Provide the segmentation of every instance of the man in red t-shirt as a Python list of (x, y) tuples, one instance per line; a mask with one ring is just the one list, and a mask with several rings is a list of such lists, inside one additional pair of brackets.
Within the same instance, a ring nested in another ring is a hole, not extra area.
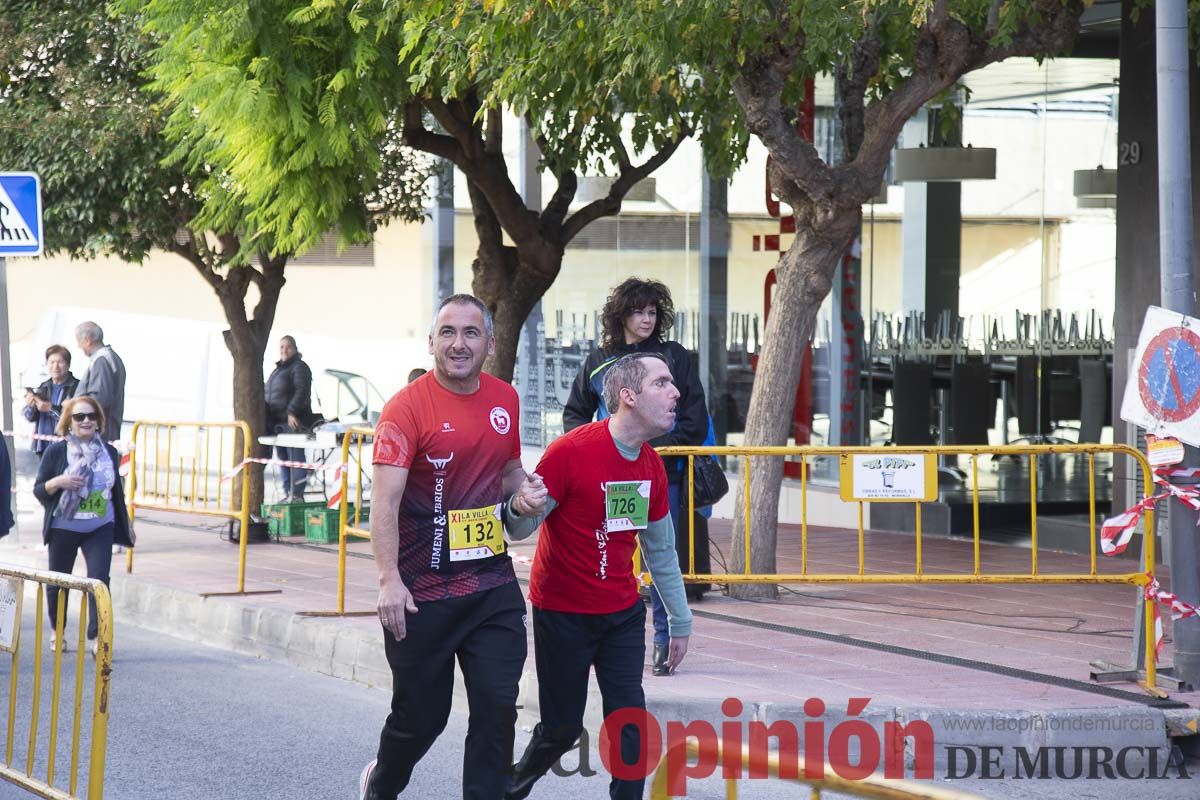
[(373, 452), (371, 539), (380, 581), (378, 609), (393, 679), (391, 711), (384, 726), (376, 759), (367, 765), (360, 780), (360, 800), (393, 800), (408, 784), (413, 769), (444, 728), (451, 708), (455, 658), (464, 674), (471, 713), (464, 756), (463, 797), (467, 800), (497, 800), (504, 792), (512, 760), (518, 684), (526, 656), (525, 606), (504, 541), (502, 515), (509, 507), (526, 514), (545, 510), (535, 490), (506, 505), (505, 498), (526, 478), (520, 463), (518, 396), (510, 385), (481, 372), (484, 359), (494, 351), (493, 324), (485, 305), (470, 295), (453, 295), (441, 303), (429, 337), (436, 368), (409, 384), (386, 404), (376, 427)]
[[(577, 742), (582, 730), (590, 669), (594, 667), (606, 717), (622, 708), (646, 708), (642, 680), (645, 657), (645, 610), (631, 563), (637, 540), (668, 612), (670, 635), (668, 670), (675, 669), (685, 656), (692, 623), (676, 553), (663, 462), (647, 442), (673, 428), (678, 393), (666, 362), (656, 354), (639, 353), (620, 358), (605, 375), (603, 395), (614, 416), (577, 428), (552, 442), (535, 471), (512, 497), (508, 526), (511, 537), (521, 539), (542, 523), (530, 581), (541, 719), (513, 775), (505, 798), (516, 800), (527, 797), (535, 782)], [(641, 745), (637, 726), (625, 725), (619, 737), (620, 753), (610, 753), (607, 763), (639, 764)], [(645, 781), (611, 779), (610, 797), (620, 800), (641, 799)], [(544, 504), (545, 511), (530, 518), (523, 509)]]

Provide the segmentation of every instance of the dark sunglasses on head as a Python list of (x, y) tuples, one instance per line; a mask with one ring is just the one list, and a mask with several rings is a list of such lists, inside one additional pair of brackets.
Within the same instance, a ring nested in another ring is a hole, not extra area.
[(98, 416), (97, 412), (81, 412), (79, 413), (72, 413), (71, 418), (76, 422), (82, 422), (86, 420), (98, 421)]

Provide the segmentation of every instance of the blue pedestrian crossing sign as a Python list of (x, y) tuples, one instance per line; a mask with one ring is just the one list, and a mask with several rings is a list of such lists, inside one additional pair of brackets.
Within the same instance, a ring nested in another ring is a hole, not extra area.
[(0, 258), (8, 256), (40, 256), (43, 250), (43, 230), (41, 192), (40, 180), (36, 174), (23, 172), (0, 172)]

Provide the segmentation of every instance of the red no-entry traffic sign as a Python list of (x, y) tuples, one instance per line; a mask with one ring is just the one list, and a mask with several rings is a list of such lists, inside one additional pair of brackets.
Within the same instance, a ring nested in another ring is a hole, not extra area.
[(1173, 327), (1160, 332), (1151, 339), (1141, 356), (1137, 372), (1138, 390), (1146, 410), (1154, 417), (1166, 423), (1181, 422), (1200, 412), (1200, 336), (1186, 327)]

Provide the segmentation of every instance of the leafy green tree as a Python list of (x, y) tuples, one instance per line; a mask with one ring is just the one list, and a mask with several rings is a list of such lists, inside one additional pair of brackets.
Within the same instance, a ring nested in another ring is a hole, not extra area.
[[(326, 175), (346, 170), (343, 157), (317, 159), (296, 124), (344, 145), (386, 127), (389, 112), (399, 109), (407, 143), (453, 161), (467, 175), (481, 246), (475, 265), (475, 291), (496, 310), (501, 351), (492, 372), (508, 378), (520, 322), (556, 274), (565, 244), (590, 220), (618, 210), (622, 193), (673, 149), (682, 137), (701, 129), (710, 166), (717, 172), (739, 163), (748, 134), (759, 137), (771, 154), (771, 184), (796, 217), (796, 236), (777, 267), (778, 284), (752, 395), (745, 438), (749, 446), (786, 442), (803, 351), (839, 260), (861, 228), (861, 205), (877, 192), (903, 122), (973, 70), (1015, 55), (1043, 57), (1066, 52), (1076, 37), (1084, 0), (574, 0), (431, 0), (427, 2), (322, 0), (246, 4), (245, 0), (146, 0), (144, 10), (164, 39), (156, 74), (177, 108), (219, 136), (203, 156), (264, 193), (259, 221), (285, 248), (307, 240), (343, 210), (319, 191)], [(522, 205), (502, 159), (500, 108), (505, 104), (524, 114), (538, 135), (546, 167), (559, 186), (541, 214)], [(774, 573), (781, 462), (762, 458), (751, 468), (754, 493), (749, 508), (737, 506), (736, 538), (748, 513), (754, 530), (750, 564), (755, 572)], [(841, 140), (838, 157), (828, 162), (797, 131), (797, 109), (806, 80), (834, 75)], [(621, 176), (609, 197), (569, 214), (578, 168), (608, 166)], [(637, 168), (623, 149), (622, 130), (655, 154)], [(744, 594), (775, 591), (745, 586)], [(743, 546), (733, 547), (738, 570)]]
[[(1051, 56), (1066, 52), (1075, 40), (1084, 3), (1076, 0), (872, 0), (846, 3), (833, 0), (689, 0), (677, 3), (639, 0), (615, 5), (609, 19), (597, 21), (597, 28), (617, 32), (609, 59), (628, 52), (659, 60), (646, 71), (661, 74), (682, 63), (703, 75), (730, 76), (738, 110), (738, 122), (762, 141), (770, 155), (769, 175), (773, 189), (795, 216), (797, 234), (775, 268), (778, 280), (751, 395), (744, 439), (748, 446), (786, 444), (804, 348), (812, 338), (819, 307), (829, 292), (838, 263), (861, 229), (862, 205), (877, 193), (902, 126), (913, 114), (954, 86), (966, 73), (1011, 56)], [(738, 494), (732, 572), (744, 567), (744, 514), (752, 517), (751, 569), (758, 573), (775, 573), (776, 530), (782, 471), (781, 459), (756, 459), (751, 467), (752, 495), (748, 509)], [(841, 143), (839, 159), (828, 162), (798, 132), (796, 109), (806, 81), (821, 75), (834, 75)], [(774, 586), (738, 586), (741, 595), (775, 594)]]
[[(682, 140), (701, 127), (703, 91), (685, 84), (678, 74), (655, 75), (587, 57), (546, 67), (549, 45), (562, 43), (584, 53), (592, 3), (485, 4), (439, 0), (261, 0), (126, 0), (145, 16), (147, 29), (162, 39), (154, 70), (158, 86), (173, 102), (171, 130), (199, 160), (218, 165), (247, 193), (251, 222), (284, 250), (311, 244), (335, 220), (352, 239), (367, 235), (363, 208), (352, 205), (341, 187), (361, 169), (355, 156), (398, 127), (406, 145), (452, 162), (467, 178), (479, 248), (473, 266), (473, 290), (496, 314), (497, 353), (487, 367), (495, 375), (511, 380), (521, 325), (559, 273), (566, 245), (593, 220), (617, 213), (628, 190), (667, 160)], [(502, 110), (506, 105), (526, 118), (557, 187), (543, 209), (530, 209), (520, 195), (504, 158)], [(579, 173), (587, 168), (616, 176), (608, 195), (573, 209)], [(711, 136), (730, 136), (732, 128), (717, 126)], [(205, 136), (190, 135), (198, 122)]]
[[(217, 296), (229, 327), (224, 338), (234, 360), (233, 403), (235, 417), (250, 423), (255, 448), (264, 424), (263, 361), (290, 251), (275, 247), (269, 232), (249, 232), (250, 199), (220, 171), (179, 151), (162, 135), (166, 121), (161, 96), (147, 91), (150, 43), (133, 18), (107, 15), (104, 3), (70, 0), (52, 3), (11, 0), (0, 20), (0, 168), (32, 170), (43, 178), (46, 250), (84, 259), (107, 253), (140, 264), (153, 249), (173, 253), (189, 262)], [(362, 180), (344, 183), (342, 189), (358, 207), (371, 206), (373, 218), (397, 215), (418, 219), (423, 172), (395, 146), (363, 156)], [(252, 503), (262, 502), (261, 468), (252, 471)], [(199, 215), (218, 196), (223, 215), (209, 215), (210, 226)], [(198, 128), (187, 135), (203, 136)]]

